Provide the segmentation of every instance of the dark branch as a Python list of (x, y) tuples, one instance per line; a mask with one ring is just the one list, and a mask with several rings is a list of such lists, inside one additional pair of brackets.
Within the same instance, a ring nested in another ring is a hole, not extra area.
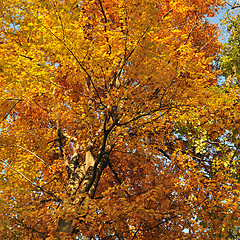
[(1, 121), (0, 123), (2, 123), (9, 115), (15, 107), (20, 101), (24, 101), (20, 99), (19, 99), (15, 101), (18, 101), (16, 102), (15, 102), (11, 108), (4, 117)]
[[(102, 14), (103, 14), (105, 23), (107, 23), (107, 18), (102, 4), (101, 0), (98, 0), (98, 2), (99, 2)], [(109, 56), (111, 54), (111, 50), (112, 48), (109, 42), (109, 39), (107, 35), (106, 38), (106, 39), (109, 46)], [(104, 28), (105, 34), (107, 32), (107, 28), (105, 24)]]
[(31, 230), (36, 233), (44, 240), (46, 239), (46, 238), (45, 234), (31, 227), (30, 227), (23, 223), (24, 222), (20, 220), (15, 217), (13, 217), (17, 222), (25, 228), (29, 229), (30, 230)]

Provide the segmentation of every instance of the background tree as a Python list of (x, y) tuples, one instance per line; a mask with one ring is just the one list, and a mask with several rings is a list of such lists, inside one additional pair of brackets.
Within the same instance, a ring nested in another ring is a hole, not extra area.
[(0, 67), (1, 107), (0, 140), (1, 146), (0, 157), (2, 173), (0, 179), (2, 239), (65, 239), (69, 237), (83, 236), (93, 239), (211, 239), (228, 234), (229, 229), (238, 224), (239, 211), (238, 207), (239, 187), (237, 176), (239, 171), (238, 152), (234, 144), (240, 132), (235, 132), (235, 140), (227, 130), (231, 128), (239, 129), (239, 90), (237, 86), (230, 86), (223, 89), (217, 86), (217, 63), (221, 45), (218, 41), (218, 28), (206, 20), (215, 14), (221, 5), (221, 1), (192, 0), (170, 1), (147, 1), (143, 0), (125, 1), (99, 0), (93, 1), (3, 0), (1, 6)]
[(228, 31), (230, 35), (228, 42), (224, 44), (223, 55), (221, 59), (221, 67), (223, 71), (223, 75), (225, 76), (227, 84), (230, 84), (236, 81), (239, 85), (240, 71), (240, 64), (239, 60), (240, 48), (240, 22), (239, 24), (240, 19), (239, 14), (236, 14), (236, 10), (240, 9), (240, 5), (236, 2), (233, 4), (227, 4), (230, 5), (230, 9), (227, 11), (224, 23), (227, 27)]
[[(223, 21), (223, 25), (227, 27), (228, 32), (230, 36), (227, 43), (224, 43), (222, 56), (220, 60), (221, 64), (221, 68), (223, 72), (223, 76), (225, 77), (225, 81), (223, 84), (222, 88), (225, 89), (234, 88), (239, 85), (239, 55), (240, 51), (239, 46), (240, 41), (239, 34), (239, 26), (240, 28), (239, 21), (239, 10), (240, 6), (238, 1), (233, 2), (229, 1), (227, 4), (228, 8)], [(235, 149), (232, 153), (232, 158), (239, 160), (239, 150), (240, 146), (239, 137), (239, 128), (234, 124), (228, 128), (228, 134), (231, 138), (232, 149)], [(228, 234), (224, 237), (227, 239), (239, 239), (240, 234), (239, 229), (239, 225), (237, 226), (233, 226), (233, 228), (228, 230)], [(238, 182), (239, 182), (239, 174), (234, 174)], [(216, 236), (221, 237), (221, 233)], [(236, 107), (236, 110), (239, 111), (239, 108)], [(226, 146), (226, 150), (227, 148), (230, 146)]]

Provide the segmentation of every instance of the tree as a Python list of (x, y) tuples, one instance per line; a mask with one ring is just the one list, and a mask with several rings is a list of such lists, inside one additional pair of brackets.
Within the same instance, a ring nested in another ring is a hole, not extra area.
[[(236, 13), (240, 6), (236, 0), (234, 3), (228, 3), (229, 9), (227, 10), (223, 24), (227, 26), (227, 29), (230, 35), (228, 42), (224, 44), (222, 56), (220, 60), (221, 64), (221, 68), (223, 72), (223, 76), (225, 77), (225, 85), (233, 89), (237, 84), (239, 87), (239, 78), (240, 68), (239, 61), (238, 57), (240, 52), (239, 45), (240, 38), (239, 35), (240, 31), (239, 30), (239, 14)], [(231, 143), (235, 150), (232, 154), (232, 156), (239, 160), (239, 130), (233, 125), (229, 130), (229, 135), (231, 135), (232, 142)], [(239, 239), (240, 233), (239, 229), (239, 225), (236, 225), (228, 230), (228, 239)], [(239, 182), (239, 176), (237, 173), (236, 178)]]
[(215, 14), (221, 5), (221, 1), (200, 0), (158, 1), (133, 0), (129, 1), (87, 0), (80, 1), (66, 0), (61, 1), (39, 0), (3, 0), (1, 5), (0, 76), (1, 97), (0, 150), (1, 172), (0, 179), (2, 239), (64, 239), (82, 236), (91, 239), (210, 239), (225, 236), (238, 222), (239, 212), (238, 149), (230, 143), (236, 142), (229, 129), (235, 129), (235, 138), (239, 137), (239, 90), (237, 86), (221, 88), (216, 84), (219, 73), (217, 66), (221, 45), (218, 41), (218, 28), (206, 20)]
[[(226, 77), (227, 83), (228, 84), (230, 84), (236, 82), (239, 84), (240, 72), (240, 64), (239, 60), (240, 48), (240, 27), (239, 22), (240, 18), (239, 15), (234, 16), (234, 18), (231, 14), (230, 10), (224, 21), (225, 25), (228, 25), (228, 32), (230, 33), (230, 37), (227, 43), (224, 44), (224, 48), (223, 55), (221, 59), (221, 67), (223, 71), (223, 75)], [(236, 3), (232, 5), (231, 6), (231, 10), (234, 9), (238, 9), (240, 6)]]

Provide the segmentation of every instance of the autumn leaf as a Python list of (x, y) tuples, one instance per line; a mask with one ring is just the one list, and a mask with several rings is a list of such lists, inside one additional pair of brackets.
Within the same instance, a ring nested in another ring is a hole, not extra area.
[(0, 149), (0, 223), (0, 235), (2, 239), (66, 239), (70, 238), (109, 239), (210, 239), (229, 237), (231, 231), (238, 229), (239, 207), (239, 88), (237, 84), (225, 86), (217, 84), (220, 73), (218, 61), (222, 45), (218, 40), (219, 29), (207, 19), (214, 16), (223, 4), (220, 0), (203, 0), (151, 1), (141, 0), (121, 1), (98, 0), (94, 1), (2, 0), (0, 7), (0, 45)]

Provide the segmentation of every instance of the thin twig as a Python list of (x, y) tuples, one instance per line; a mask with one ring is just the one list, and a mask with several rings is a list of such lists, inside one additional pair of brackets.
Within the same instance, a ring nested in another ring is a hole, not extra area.
[(28, 226), (25, 224), (20, 220), (15, 217), (13, 217), (18, 223), (19, 221), (19, 224), (26, 228), (31, 230), (36, 233), (39, 234), (40, 237), (44, 240), (46, 239), (45, 234), (33, 228)]
[[(105, 23), (104, 28), (105, 34), (107, 31), (107, 27), (106, 26), (107, 22), (107, 18), (102, 4), (101, 0), (98, 0), (98, 2), (99, 2), (102, 14), (103, 14)], [(111, 50), (112, 48), (109, 42), (109, 39), (107, 35), (106, 38), (106, 39), (109, 46), (109, 56), (111, 54)]]
[(90, 74), (89, 73), (83, 65), (78, 59), (71, 49), (67, 46), (65, 42), (60, 38), (44, 25), (43, 25), (39, 19), (36, 20), (42, 25), (44, 29), (45, 28), (48, 31), (58, 40), (59, 40), (70, 53), (74, 58), (83, 71), (85, 72), (90, 81), (93, 86), (94, 89), (96, 93), (98, 98), (99, 98), (101, 104), (104, 106), (104, 105), (99, 94), (95, 85)]
[(24, 101), (20, 99), (18, 99), (16, 103), (15, 102), (11, 108), (4, 117), (1, 121), (0, 123), (2, 123), (6, 118), (7, 120), (7, 118), (11, 112), (20, 101)]
[(3, 165), (7, 165), (6, 166), (20, 175), (26, 180), (34, 186), (39, 189), (43, 192), (44, 192), (54, 197), (56, 199), (54, 200), (59, 202), (62, 200), (59, 197), (55, 196), (55, 194), (44, 189), (42, 189), (44, 188), (40, 186), (35, 183), (28, 178), (22, 173), (14, 168), (3, 160), (1, 159), (0, 158), (0, 163), (1, 161)]
[(0, 146), (16, 147), (20, 148), (28, 152), (34, 156), (46, 165), (50, 170), (54, 176), (56, 178), (57, 178), (54, 172), (49, 164), (40, 157), (33, 152), (29, 150), (22, 146), (18, 145), (4, 145), (6, 144)]

